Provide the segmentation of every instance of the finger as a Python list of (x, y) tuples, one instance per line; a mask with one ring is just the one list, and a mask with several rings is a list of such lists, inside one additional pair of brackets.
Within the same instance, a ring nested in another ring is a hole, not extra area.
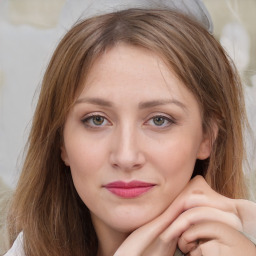
[(213, 255), (243, 255), (243, 252), (249, 252), (245, 255), (255, 255), (255, 245), (248, 239), (238, 231), (225, 224), (216, 222), (205, 222), (207, 223), (202, 223), (192, 226), (187, 230), (183, 233), (178, 242), (178, 246), (182, 252), (187, 253), (190, 251), (189, 245), (191, 242), (200, 241), (198, 247), (200, 247), (203, 254), (208, 256)]
[[(141, 256), (150, 245), (153, 244), (157, 247), (157, 250), (160, 250), (160, 244), (166, 244), (165, 241), (162, 241), (158, 239), (162, 231), (170, 224), (170, 220), (164, 218), (162, 215), (157, 218), (143, 226), (131, 233), (121, 245), (115, 253), (114, 256), (131, 256), (129, 255), (137, 256)], [(169, 244), (168, 246), (172, 246), (172, 248), (176, 248), (177, 242), (178, 241), (173, 241), (175, 242)]]
[(233, 200), (221, 195), (215, 191), (210, 187), (202, 176), (196, 176), (191, 180), (185, 188), (176, 199), (172, 203), (168, 210), (176, 209), (180, 213), (188, 209), (195, 207), (202, 206), (206, 206), (219, 209), (228, 212), (237, 212), (235, 204)]
[[(142, 253), (144, 249), (154, 241), (163, 231), (169, 227), (174, 220), (183, 212), (191, 208), (198, 206), (207, 206), (220, 209), (228, 212), (232, 212), (233, 206), (228, 199), (220, 195), (211, 189), (202, 176), (197, 176), (192, 179), (181, 193), (161, 215), (152, 221), (148, 223), (142, 227), (134, 231), (122, 244), (118, 249), (114, 256), (120, 255), (124, 256), (127, 250), (133, 248), (133, 252)], [(140, 243), (134, 243), (134, 241), (140, 241)], [(163, 237), (164, 241), (167, 238)]]
[(189, 244), (196, 241), (200, 241), (200, 240), (205, 242), (211, 240), (217, 240), (222, 236), (225, 229), (223, 227), (224, 224), (221, 224), (217, 222), (204, 222), (206, 223), (202, 223), (192, 226), (187, 230), (183, 233), (178, 242), (178, 246), (182, 252), (187, 253), (191, 251)]
[(193, 225), (204, 222), (216, 222), (223, 223), (237, 230), (242, 231), (242, 224), (240, 220), (235, 214), (228, 212), (223, 211), (215, 208), (205, 207), (195, 207), (184, 212), (159, 236), (166, 237), (163, 239), (167, 240), (171, 240), (175, 238), (176, 237), (180, 237), (183, 232)]
[(243, 222), (243, 229), (244, 233), (246, 233), (249, 239), (250, 238), (256, 245), (256, 203), (251, 201), (245, 200), (239, 199), (241, 200), (235, 200), (236, 202), (237, 207), (238, 211), (238, 214)]
[[(221, 210), (225, 212), (232, 213), (237, 216), (238, 216), (234, 200), (225, 197), (221, 195), (216, 192), (206, 183), (205, 179), (201, 176), (196, 176), (190, 181), (184, 189), (171, 204), (164, 213), (157, 218), (146, 226), (145, 227), (147, 230), (150, 226), (155, 232), (152, 232), (152, 236), (156, 237), (164, 230), (181, 214), (189, 209), (197, 207), (208, 207), (215, 208)], [(156, 230), (154, 227), (157, 222), (158, 224)]]
[[(221, 256), (218, 243), (214, 240), (209, 241), (204, 243), (199, 243), (197, 248), (193, 250), (186, 254), (186, 255), (193, 256)], [(228, 256), (224, 254), (223, 256)], [(234, 256), (233, 254), (232, 256)]]
[(173, 256), (177, 248), (177, 244), (178, 238), (175, 239), (171, 241), (164, 241), (158, 237), (151, 243), (141, 244), (141, 240), (130, 240), (128, 244), (125, 240), (125, 244), (122, 244), (115, 253), (114, 256), (131, 256), (129, 255), (138, 256), (155, 256), (159, 255), (164, 256)]
[(191, 251), (187, 254), (185, 255), (190, 256), (203, 256), (202, 252), (200, 247), (197, 247)]

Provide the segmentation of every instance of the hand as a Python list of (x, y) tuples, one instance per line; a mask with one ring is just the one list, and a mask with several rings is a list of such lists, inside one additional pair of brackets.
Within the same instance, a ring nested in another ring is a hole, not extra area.
[[(235, 199), (231, 199), (221, 195), (214, 191), (206, 182), (202, 176), (197, 176), (191, 180), (185, 188), (170, 206), (167, 210), (171, 216), (175, 216), (176, 211), (177, 216), (186, 213), (186, 218), (182, 221), (180, 221), (180, 229), (177, 230), (176, 235), (178, 236), (190, 226), (197, 222), (214, 219), (227, 224), (236, 229), (244, 233), (254, 241), (255, 244), (256, 240), (256, 203), (247, 200)], [(211, 217), (210, 215), (215, 215)], [(182, 224), (183, 230), (181, 227)], [(189, 210), (189, 212), (185, 212)]]
[[(185, 231), (190, 229), (193, 225), (214, 222), (228, 226), (234, 230), (242, 231), (251, 233), (247, 226), (243, 225), (243, 221), (239, 215), (243, 207), (239, 207), (238, 200), (233, 200), (225, 197), (212, 190), (206, 182), (201, 176), (197, 176), (189, 182), (185, 188), (164, 213), (151, 222), (136, 230), (129, 236), (119, 248), (114, 256), (123, 255), (121, 256), (130, 255), (140, 256), (143, 255), (158, 255), (165, 256), (170, 255), (172, 256), (175, 250), (178, 239)], [(255, 218), (250, 222), (255, 222)], [(192, 242), (192, 248), (194, 245)]]
[(248, 255), (256, 256), (256, 247), (242, 232), (255, 241), (256, 235), (256, 204), (246, 200), (233, 200), (220, 195), (211, 189), (202, 178), (199, 177), (192, 181), (177, 198), (171, 206), (172, 207), (176, 205), (178, 207), (183, 203), (184, 212), (173, 222), (165, 233), (165, 237), (180, 237), (178, 243), (180, 249), (188, 255), (195, 256), (199, 256), (203, 255), (207, 256), (242, 255)]
[(256, 203), (246, 200), (235, 200), (235, 202), (237, 210), (239, 217), (242, 222), (243, 230), (244, 234), (247, 236), (256, 244)]
[[(243, 255), (250, 256), (256, 256), (256, 249), (255, 245), (242, 234), (238, 231), (227, 225), (219, 222), (205, 222), (207, 223), (202, 223), (192, 226), (187, 230), (183, 233), (178, 242), (180, 248), (186, 255), (191, 256), (228, 256), (226, 255), (239, 256)], [(196, 245), (195, 241), (199, 241)]]

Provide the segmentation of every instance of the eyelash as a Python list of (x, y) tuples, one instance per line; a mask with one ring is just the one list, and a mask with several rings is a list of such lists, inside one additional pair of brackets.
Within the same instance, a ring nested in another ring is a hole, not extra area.
[(107, 119), (106, 117), (103, 116), (99, 114), (91, 114), (87, 116), (83, 119), (82, 118), (82, 123), (89, 128), (96, 129), (103, 127), (101, 126), (103, 125), (90, 124), (90, 122), (93, 122), (93, 118), (103, 118), (103, 123), (107, 120), (107, 122), (111, 124)]
[[(110, 123), (107, 118), (102, 115), (98, 114), (91, 114), (82, 119), (82, 123), (87, 127), (93, 129), (98, 129), (102, 127), (109, 126), (111, 125), (111, 121)], [(160, 125), (152, 124), (152, 126), (162, 129), (166, 128), (176, 123), (176, 120), (173, 118), (167, 117), (163, 115), (154, 115), (146, 122), (144, 123), (150, 125), (150, 121), (154, 122), (154, 119), (159, 118), (166, 124), (164, 125)], [(91, 121), (92, 123), (94, 118), (102, 118), (103, 120), (102, 124), (97, 125), (97, 124), (90, 123)], [(106, 120), (108, 124), (103, 125)], [(167, 125), (166, 123), (167, 121)]]
[(176, 123), (176, 120), (173, 118), (167, 117), (163, 115), (155, 115), (149, 119), (146, 123), (149, 123), (150, 121), (154, 122), (154, 119), (158, 118), (162, 119), (162, 121), (166, 124), (164, 125), (156, 125), (155, 123), (151, 125), (155, 126), (153, 127), (159, 127), (157, 128), (163, 129), (168, 127), (171, 126), (171, 125)]

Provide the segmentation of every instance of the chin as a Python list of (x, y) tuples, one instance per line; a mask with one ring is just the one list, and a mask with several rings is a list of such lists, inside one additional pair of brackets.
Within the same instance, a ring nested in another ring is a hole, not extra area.
[(124, 233), (130, 233), (142, 226), (146, 224), (156, 218), (161, 213), (147, 212), (139, 212), (133, 211), (135, 212), (130, 211), (128, 214), (128, 212), (120, 214), (117, 216), (113, 216), (111, 223), (109, 223), (110, 226), (117, 231)]
[(134, 223), (116, 223), (118, 222), (114, 223), (114, 225), (112, 225), (112, 229), (113, 229), (118, 232), (126, 234), (130, 234), (131, 233), (142, 226), (146, 224), (147, 223), (142, 222)]

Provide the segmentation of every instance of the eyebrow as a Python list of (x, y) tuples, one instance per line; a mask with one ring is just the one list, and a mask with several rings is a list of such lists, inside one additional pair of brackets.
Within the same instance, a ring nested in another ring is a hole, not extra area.
[(89, 103), (94, 105), (98, 105), (107, 107), (111, 107), (114, 105), (109, 101), (104, 99), (98, 98), (80, 98), (82, 99), (78, 99), (75, 103), (75, 104), (84, 103)]
[(183, 110), (187, 110), (187, 107), (181, 102), (175, 99), (158, 99), (160, 100), (155, 100), (144, 102), (139, 103), (139, 108), (141, 109), (150, 108), (163, 105), (174, 104), (182, 108)]
[[(139, 103), (139, 109), (143, 109), (155, 107), (165, 105), (174, 104), (186, 111), (187, 109), (187, 107), (181, 102), (175, 99), (157, 99), (159, 100), (155, 100), (142, 102)], [(105, 99), (100, 98), (96, 98), (92, 97), (94, 98), (84, 98), (78, 99), (75, 103), (75, 104), (86, 103), (107, 107), (113, 107), (113, 103), (112, 102)]]

